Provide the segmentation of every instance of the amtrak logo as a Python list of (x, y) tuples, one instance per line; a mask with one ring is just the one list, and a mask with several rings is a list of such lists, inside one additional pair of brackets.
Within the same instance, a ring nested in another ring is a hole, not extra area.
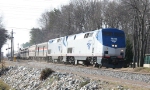
[(117, 38), (111, 38), (111, 40), (114, 44), (117, 40)]
[(90, 49), (92, 41), (93, 40), (89, 40), (87, 44), (88, 49)]

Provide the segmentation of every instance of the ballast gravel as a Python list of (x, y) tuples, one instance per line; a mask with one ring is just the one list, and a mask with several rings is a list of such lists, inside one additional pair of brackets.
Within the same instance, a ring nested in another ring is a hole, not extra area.
[[(98, 75), (118, 78), (119, 79), (135, 81), (144, 82), (149, 84), (150, 82), (150, 74), (143, 74), (126, 72), (116, 71), (102, 69), (84, 68), (85, 67), (67, 65), (57, 64), (42, 62), (31, 61), (31, 62), (22, 63), (18, 62), (11, 62), (16, 64), (15, 66), (11, 66), (9, 67), (9, 71), (4, 74), (6, 75), (2, 75), (0, 78), (4, 80), (3, 81), (10, 85), (13, 88), (19, 90), (130, 90), (129, 88), (125, 88), (124, 86), (119, 84), (117, 85), (110, 85), (112, 84), (108, 82), (103, 80), (97, 80), (91, 79), (88, 77), (79, 76), (78, 74), (74, 74), (73, 72), (75, 72), (88, 75)], [(42, 81), (39, 80), (41, 73), (41, 71), (46, 68), (50, 68), (56, 72), (54, 73), (47, 78), (46, 80)], [(63, 72), (65, 71), (70, 71), (68, 72)]]

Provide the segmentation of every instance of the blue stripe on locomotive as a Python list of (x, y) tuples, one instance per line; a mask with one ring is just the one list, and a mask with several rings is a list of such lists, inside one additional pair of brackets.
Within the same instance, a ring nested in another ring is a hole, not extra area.
[(112, 44), (113, 45), (117, 45), (117, 46), (117, 48), (124, 48), (125, 46), (125, 35), (123, 31), (116, 29), (112, 28), (108, 28), (106, 29), (102, 29), (102, 30), (98, 32), (97, 37), (96, 35), (97, 40), (105, 46), (111, 47), (114, 48), (116, 48), (116, 47), (112, 47)]

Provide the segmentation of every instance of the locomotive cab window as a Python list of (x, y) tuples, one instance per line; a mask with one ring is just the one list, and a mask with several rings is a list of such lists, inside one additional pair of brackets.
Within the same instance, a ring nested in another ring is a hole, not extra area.
[(124, 37), (124, 33), (114, 33), (114, 36), (120, 37)]
[(112, 32), (108, 32), (104, 31), (101, 33), (105, 36), (112, 36), (114, 34)]

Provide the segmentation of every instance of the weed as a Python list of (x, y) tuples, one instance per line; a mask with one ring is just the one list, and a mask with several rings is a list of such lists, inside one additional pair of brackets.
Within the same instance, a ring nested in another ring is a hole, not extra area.
[(85, 81), (80, 83), (80, 87), (82, 87), (89, 83), (91, 81), (86, 80), (88, 81)]
[(41, 73), (40, 80), (44, 80), (54, 72), (53, 70), (49, 68), (44, 68), (46, 69), (43, 69)]

